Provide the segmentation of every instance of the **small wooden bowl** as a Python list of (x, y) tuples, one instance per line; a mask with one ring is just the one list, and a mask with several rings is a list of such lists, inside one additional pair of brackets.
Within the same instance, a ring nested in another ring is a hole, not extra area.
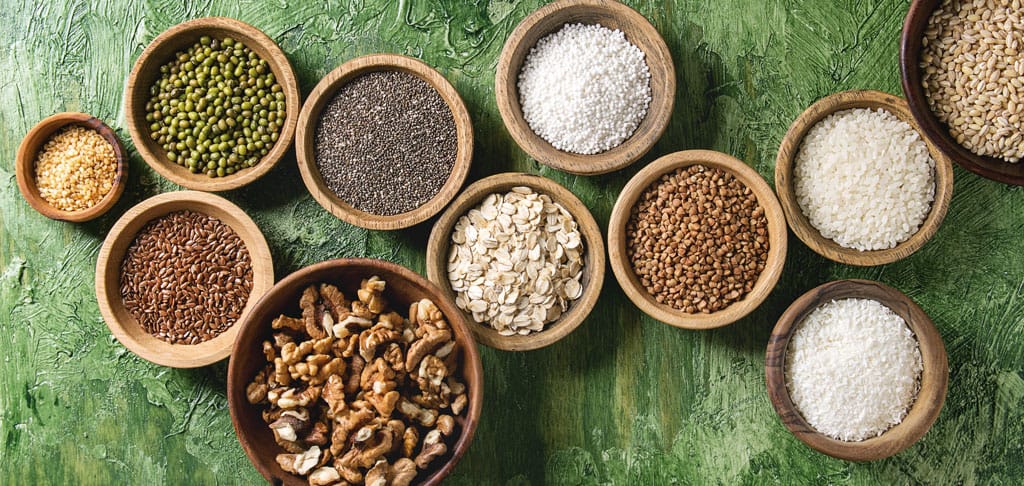
[[(216, 195), (191, 191), (179, 191), (154, 196), (129, 209), (112, 227), (101, 247), (97, 261), (95, 282), (96, 294), (101, 314), (113, 335), (128, 349), (144, 359), (160, 365), (178, 368), (190, 368), (204, 366), (222, 360), (231, 353), (233, 343), (243, 322), (257, 301), (274, 284), (274, 272), (269, 248), (260, 230), (244, 211), (229, 201)], [(171, 344), (146, 332), (124, 307), (120, 290), (120, 270), (124, 256), (139, 230), (153, 219), (181, 210), (190, 210), (215, 217), (232, 228), (243, 241), (250, 255), (253, 272), (253, 285), (248, 302), (236, 323), (213, 339), (195, 345)]]
[(784, 137), (778, 152), (775, 169), (775, 185), (790, 228), (807, 246), (820, 255), (835, 262), (860, 266), (872, 266), (895, 262), (912, 254), (920, 248), (935, 234), (945, 217), (953, 191), (953, 173), (951, 161), (927, 136), (922, 136), (935, 163), (934, 173), (935, 193), (930, 212), (915, 234), (893, 248), (881, 250), (865, 251), (842, 247), (834, 241), (823, 237), (819, 231), (811, 225), (807, 217), (802, 211), (797, 200), (793, 175), (796, 157), (806, 133), (817, 123), (833, 113), (856, 108), (884, 109), (908, 124), (921, 134), (920, 129), (903, 99), (880, 91), (864, 90), (853, 90), (834, 94), (821, 99), (805, 110), (793, 123)]
[(529, 187), (539, 193), (547, 195), (567, 209), (578, 224), (584, 247), (584, 263), (581, 281), (583, 288), (581, 297), (570, 304), (568, 311), (541, 331), (525, 335), (502, 336), (489, 325), (475, 322), (469, 313), (462, 311), (471, 331), (478, 342), (494, 348), (509, 351), (525, 351), (537, 349), (550, 345), (568, 335), (580, 325), (593, 309), (602, 288), (605, 269), (605, 251), (599, 227), (586, 206), (570, 191), (557, 183), (544, 177), (525, 173), (501, 173), (484, 178), (470, 185), (440, 217), (433, 227), (428, 242), (426, 263), (428, 278), (440, 287), (445, 300), (454, 302), (455, 296), (448, 278), (447, 265), (452, 233), (455, 225), (459, 218), (478, 205), (489, 195), (495, 193), (504, 194), (519, 186)]
[(982, 156), (975, 154), (961, 145), (950, 135), (948, 126), (940, 121), (930, 109), (922, 84), (920, 65), (920, 56), (923, 37), (930, 17), (939, 4), (940, 0), (913, 0), (904, 22), (900, 42), (900, 50), (899, 59), (902, 87), (911, 111), (923, 136), (931, 143), (963, 168), (986, 178), (1013, 185), (1024, 185), (1024, 162), (1010, 163), (994, 157)]
[(228, 401), (233, 424), (240, 442), (254, 466), (271, 484), (304, 485), (308, 482), (282, 470), (274, 458), (283, 450), (275, 442), (272, 431), (262, 419), (260, 407), (250, 404), (246, 397), (246, 386), (266, 364), (261, 345), (264, 340), (271, 339), (273, 319), (282, 314), (299, 315), (298, 302), (303, 290), (311, 284), (326, 282), (336, 284), (349, 298), (354, 296), (362, 279), (376, 275), (386, 281), (385, 297), (393, 308), (404, 315), (413, 300), (428, 298), (440, 308), (454, 332), (457, 343), (463, 353), (462, 372), (469, 396), (468, 408), (455, 420), (459, 427), (459, 436), (453, 448), (442, 458), (446, 460), (424, 479), (418, 478), (425, 485), (438, 485), (453, 469), (469, 447), (478, 425), (483, 399), (483, 371), (476, 345), (467, 329), (467, 323), (452, 301), (446, 299), (438, 288), (419, 275), (405, 268), (386, 261), (366, 259), (336, 259), (306, 267), (286, 277), (265, 294), (243, 321), (228, 368)]
[[(15, 165), (17, 182), (21, 193), (30, 206), (41, 214), (51, 219), (72, 222), (85, 222), (99, 217), (116, 204), (124, 190), (127, 179), (127, 162), (124, 148), (120, 140), (110, 127), (97, 118), (84, 113), (62, 112), (50, 116), (39, 122), (26, 134), (18, 148)], [(87, 209), (79, 211), (64, 211), (51, 206), (39, 193), (35, 178), (35, 162), (39, 152), (52, 135), (62, 128), (72, 124), (95, 130), (113, 147), (117, 165), (115, 178), (110, 192), (97, 204)]]
[[(618, 170), (630, 165), (649, 151), (665, 131), (673, 109), (676, 83), (673, 61), (667, 46), (655, 27), (642, 15), (628, 6), (609, 0), (561, 0), (540, 8), (525, 18), (508, 37), (499, 58), (495, 80), (495, 90), (498, 107), (505, 125), (515, 141), (524, 151), (539, 162), (562, 171), (584, 175), (602, 174)], [(559, 31), (565, 24), (597, 24), (610, 29), (622, 31), (630, 42), (643, 51), (650, 73), (651, 99), (646, 116), (631, 137), (615, 148), (593, 155), (575, 154), (559, 150), (535, 133), (526, 122), (520, 105), (517, 85), (519, 73), (528, 53), (542, 37)]]
[[(867, 280), (842, 280), (825, 283), (809, 291), (796, 300), (779, 319), (771, 335), (766, 354), (766, 375), (768, 391), (772, 404), (786, 428), (804, 443), (818, 451), (836, 458), (855, 461), (871, 461), (891, 456), (909, 447), (927, 432), (938, 416), (946, 397), (948, 378), (948, 362), (942, 339), (932, 322), (922, 309), (902, 292), (881, 283)], [(806, 422), (791, 400), (785, 378), (785, 360), (790, 339), (797, 326), (814, 310), (825, 303), (846, 298), (860, 298), (878, 301), (903, 318), (917, 338), (923, 362), (919, 393), (904, 420), (879, 436), (858, 442), (847, 442), (834, 439), (818, 432)]]
[[(239, 188), (265, 175), (282, 159), (292, 143), (301, 104), (297, 78), (286, 56), (277, 44), (260, 30), (244, 22), (224, 17), (208, 17), (183, 22), (161, 33), (147, 46), (136, 62), (129, 76), (125, 93), (125, 111), (131, 138), (143, 160), (165, 178), (183, 187), (195, 190), (218, 192)], [(203, 36), (218, 38), (229, 37), (241, 42), (267, 63), (286, 97), (286, 117), (278, 138), (269, 152), (254, 166), (223, 177), (212, 178), (203, 173), (193, 174), (188, 169), (169, 160), (163, 148), (150, 137), (150, 123), (146, 121), (146, 105), (150, 98), (150, 87), (161, 78), (160, 67), (174, 59), (175, 53), (186, 50)]]
[[(613, 208), (609, 223), (608, 236), (609, 259), (615, 276), (623, 290), (632, 302), (645, 313), (660, 321), (679, 328), (697, 330), (712, 329), (730, 324), (742, 318), (759, 306), (775, 287), (784, 266), (787, 248), (787, 233), (783, 213), (772, 190), (759, 174), (740, 160), (723, 153), (706, 150), (689, 150), (669, 154), (652, 162), (633, 177), (622, 190)], [(765, 266), (753, 288), (743, 299), (713, 313), (688, 313), (660, 303), (643, 287), (634, 270), (627, 254), (626, 227), (631, 211), (642, 194), (663, 175), (692, 164), (725, 170), (753, 191), (760, 205), (764, 210), (768, 225), (769, 250)]]
[[(473, 133), (471, 120), (467, 109), (460, 95), (446, 78), (427, 64), (417, 59), (397, 54), (372, 54), (353, 59), (334, 69), (321, 80), (310, 94), (299, 117), (296, 144), (296, 153), (300, 172), (304, 183), (316, 201), (325, 209), (338, 218), (352, 225), (375, 230), (392, 230), (406, 228), (424, 221), (438, 213), (456, 194), (461, 187), (469, 171), (473, 150)], [(457, 152), (452, 171), (438, 193), (424, 204), (410, 211), (391, 216), (374, 214), (358, 210), (334, 194), (325, 183), (317, 167), (314, 147), (316, 131), (322, 111), (341, 87), (358, 77), (369, 73), (382, 71), (399, 71), (419, 77), (437, 91), (450, 108), (455, 122), (457, 142)]]

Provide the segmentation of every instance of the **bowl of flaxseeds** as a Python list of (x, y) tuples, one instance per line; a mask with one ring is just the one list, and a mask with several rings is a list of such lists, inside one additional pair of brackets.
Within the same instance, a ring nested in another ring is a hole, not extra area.
[(267, 243), (256, 224), (236, 205), (216, 195), (192, 191), (179, 191), (154, 196), (129, 209), (112, 227), (99, 252), (95, 284), (100, 311), (112, 334), (127, 348), (139, 356), (156, 364), (180, 368), (204, 366), (225, 359), (230, 353), (239, 329), (235, 324), (243, 319), (257, 301), (274, 283), (273, 265)]
[(608, 245), (609, 259), (616, 278), (631, 301), (651, 317), (677, 327), (689, 329), (708, 329), (728, 325), (744, 317), (760, 305), (777, 283), (785, 262), (787, 233), (783, 211), (771, 188), (755, 170), (736, 158), (719, 152), (704, 150), (690, 150), (670, 154), (657, 159), (635, 175), (623, 189), (614, 206), (609, 224)]
[(65, 112), (53, 115), (39, 122), (26, 134), (19, 147), (16, 159), (16, 176), (19, 188), (26, 201), (38, 212), (51, 219), (73, 222), (82, 222), (94, 219), (107, 212), (120, 198), (125, 186), (127, 166), (124, 148), (116, 134), (103, 121), (84, 113)]
[(320, 205), (337, 217), (351, 224), (369, 229), (388, 230), (410, 227), (435, 215), (450, 202), (462, 185), (469, 170), (473, 149), (473, 133), (469, 114), (458, 92), (440, 73), (418, 59), (394, 54), (373, 54), (348, 61), (326, 75), (310, 94), (300, 113), (296, 137), (296, 154), (301, 175), (307, 188)]

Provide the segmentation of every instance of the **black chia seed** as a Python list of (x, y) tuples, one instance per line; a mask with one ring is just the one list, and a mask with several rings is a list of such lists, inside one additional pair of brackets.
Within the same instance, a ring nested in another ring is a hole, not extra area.
[(366, 73), (344, 85), (324, 108), (315, 132), (315, 158), (317, 167), (328, 188), (339, 198), (359, 210), (376, 215), (394, 215), (410, 211), (424, 204), (439, 192), (452, 171), (457, 153), (457, 135), (453, 113), (438, 92), (416, 75), (395, 71)]

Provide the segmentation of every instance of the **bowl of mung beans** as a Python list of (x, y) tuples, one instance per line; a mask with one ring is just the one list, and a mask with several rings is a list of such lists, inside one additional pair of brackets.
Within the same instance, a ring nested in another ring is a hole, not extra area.
[(222, 360), (229, 355), (241, 321), (274, 282), (274, 270), (268, 245), (258, 227), (238, 206), (216, 195), (195, 191), (177, 191), (154, 196), (129, 209), (111, 228), (99, 251), (96, 269), (95, 286), (100, 312), (112, 334), (128, 349), (143, 358), (157, 364), (179, 368), (200, 367)]
[(688, 150), (663, 156), (641, 170), (624, 187), (613, 208), (608, 227), (608, 252), (612, 269), (625, 294), (640, 309), (657, 320), (680, 328), (700, 330), (725, 326), (742, 318), (759, 306), (775, 287), (784, 266), (787, 249), (787, 233), (784, 215), (775, 195), (760, 174), (740, 160), (723, 153), (705, 150)]
[(188, 189), (216, 192), (239, 188), (265, 175), (279, 162), (291, 145), (301, 104), (296, 76), (285, 54), (267, 35), (251, 25), (230, 18), (208, 17), (181, 23), (158, 35), (146, 48), (136, 62), (129, 76), (125, 96), (127, 122), (132, 139), (143, 160), (164, 177)]
[(16, 158), (16, 176), (20, 192), (32, 208), (50, 219), (73, 222), (82, 222), (94, 219), (107, 212), (119, 199), (125, 187), (127, 166), (125, 151), (117, 135), (103, 121), (84, 113), (63, 112), (53, 115), (41, 121), (28, 132), (19, 146)]
[(985, 2), (965, 0), (914, 0), (904, 21), (900, 44), (900, 67), (902, 86), (911, 111), (924, 136), (960, 166), (983, 177), (1009, 184), (1024, 185), (1024, 85), (1024, 18), (1021, 1)]

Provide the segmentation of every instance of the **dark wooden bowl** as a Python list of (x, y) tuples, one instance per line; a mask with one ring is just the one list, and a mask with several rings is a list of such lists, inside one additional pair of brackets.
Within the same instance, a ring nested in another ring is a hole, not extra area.
[[(920, 307), (902, 292), (878, 282), (863, 280), (841, 280), (827, 283), (810, 290), (795, 301), (779, 319), (771, 335), (766, 354), (766, 375), (768, 392), (773, 406), (786, 428), (800, 440), (817, 451), (837, 458), (855, 461), (871, 461), (891, 456), (907, 448), (918, 440), (927, 432), (938, 416), (946, 397), (948, 378), (948, 362), (942, 339), (932, 322)], [(903, 318), (917, 338), (923, 362), (920, 390), (906, 417), (898, 424), (879, 436), (858, 442), (847, 442), (834, 439), (818, 432), (810, 426), (792, 403), (785, 380), (785, 360), (790, 339), (797, 326), (815, 309), (828, 302), (845, 298), (863, 298), (878, 301)]]
[[(112, 334), (128, 349), (144, 359), (160, 365), (178, 368), (190, 368), (208, 365), (224, 359), (231, 353), (233, 343), (246, 316), (251, 313), (256, 302), (274, 284), (274, 270), (269, 247), (259, 228), (243, 210), (224, 198), (211, 194), (193, 191), (178, 191), (158, 195), (145, 200), (128, 210), (111, 228), (98, 253), (95, 276), (95, 290), (100, 312)], [(120, 270), (125, 254), (138, 232), (151, 220), (181, 210), (189, 210), (215, 217), (233, 229), (243, 241), (250, 255), (253, 273), (253, 286), (248, 300), (237, 322), (219, 335), (207, 341), (192, 345), (169, 343), (149, 334), (126, 309), (122, 300), (120, 286)]]
[[(310, 94), (300, 113), (296, 139), (296, 154), (299, 168), (304, 184), (317, 202), (330, 213), (346, 222), (363, 228), (379, 230), (394, 230), (413, 226), (435, 215), (444, 208), (459, 191), (469, 171), (473, 152), (473, 131), (469, 113), (461, 97), (448, 80), (436, 70), (420, 60), (396, 54), (372, 54), (353, 59), (334, 69), (321, 80)], [(340, 88), (354, 79), (365, 74), (380, 71), (399, 71), (419, 77), (437, 91), (451, 110), (455, 123), (457, 142), (457, 154), (452, 170), (443, 186), (430, 200), (413, 210), (395, 215), (377, 215), (357, 209), (335, 195), (323, 180), (317, 166), (314, 147), (316, 130), (322, 111)]]
[[(924, 134), (908, 109), (906, 101), (896, 96), (879, 91), (867, 90), (851, 90), (830, 95), (814, 103), (798, 116), (785, 135), (779, 149), (775, 169), (775, 186), (789, 225), (798, 238), (819, 255), (835, 262), (860, 266), (872, 266), (890, 263), (906, 258), (925, 245), (940, 227), (949, 207), (953, 189), (953, 170), (950, 158)], [(890, 249), (866, 251), (843, 247), (834, 241), (824, 237), (810, 222), (799, 206), (795, 191), (793, 176), (796, 158), (806, 133), (821, 120), (834, 113), (855, 108), (884, 109), (908, 124), (921, 134), (935, 163), (934, 172), (935, 193), (930, 211), (916, 233), (906, 240)]]
[(568, 210), (578, 224), (584, 247), (582, 276), (580, 282), (583, 287), (582, 296), (570, 304), (568, 311), (541, 331), (523, 335), (504, 336), (488, 325), (475, 322), (471, 315), (454, 306), (463, 316), (477, 341), (493, 348), (511, 351), (527, 351), (547, 346), (567, 336), (581, 324), (593, 309), (602, 288), (605, 272), (605, 250), (599, 227), (586, 206), (570, 191), (557, 183), (544, 177), (525, 173), (503, 173), (487, 177), (470, 185), (449, 207), (435, 223), (428, 240), (426, 265), (429, 279), (439, 287), (445, 299), (454, 303), (455, 296), (448, 278), (447, 267), (452, 231), (459, 218), (481, 202), (491, 193), (506, 193), (514, 187), (525, 186), (550, 197)]
[[(712, 329), (730, 324), (744, 317), (758, 307), (774, 288), (784, 267), (787, 250), (787, 234), (784, 215), (772, 190), (760, 175), (742, 161), (723, 153), (705, 150), (691, 150), (672, 153), (655, 160), (634, 176), (622, 190), (613, 208), (608, 227), (608, 244), (609, 258), (613, 272), (623, 290), (632, 302), (645, 313), (660, 321), (676, 327), (694, 330)], [(768, 224), (769, 251), (764, 269), (759, 276), (752, 291), (741, 300), (713, 313), (688, 313), (658, 302), (643, 286), (637, 277), (627, 254), (626, 245), (626, 228), (633, 206), (648, 187), (666, 173), (696, 164), (721, 169), (733, 175), (744, 185), (751, 188), (764, 211)]]
[[(220, 192), (239, 188), (265, 175), (282, 159), (292, 143), (301, 104), (297, 78), (291, 65), (280, 47), (264, 33), (253, 26), (237, 20), (223, 17), (208, 17), (188, 21), (174, 26), (157, 36), (145, 49), (132, 68), (125, 92), (125, 114), (133, 143), (145, 162), (162, 176), (179, 185), (194, 190)], [(230, 37), (242, 43), (266, 61), (285, 95), (286, 117), (277, 140), (269, 152), (253, 166), (222, 177), (211, 178), (204, 173), (193, 174), (187, 168), (169, 160), (163, 148), (150, 137), (150, 123), (146, 121), (146, 105), (150, 98), (150, 87), (161, 78), (160, 67), (172, 60), (175, 53), (188, 49), (204, 35), (217, 38)]]
[(940, 121), (931, 110), (921, 82), (920, 57), (923, 35), (931, 15), (939, 4), (940, 0), (913, 0), (904, 22), (900, 42), (900, 50), (899, 59), (902, 87), (911, 111), (923, 135), (940, 150), (965, 169), (986, 178), (1013, 185), (1024, 185), (1024, 162), (1011, 163), (992, 157), (977, 155), (959, 144), (949, 133), (948, 126)]
[[(85, 222), (96, 218), (105, 213), (116, 204), (123, 192), (127, 181), (127, 162), (124, 148), (119, 138), (107, 125), (97, 118), (84, 113), (62, 112), (50, 116), (39, 122), (26, 134), (18, 148), (15, 165), (17, 183), (21, 193), (30, 206), (41, 214), (51, 219), (72, 222)], [(90, 208), (79, 211), (65, 211), (55, 208), (40, 196), (35, 178), (35, 163), (38, 153), (53, 134), (69, 125), (78, 125), (96, 131), (113, 147), (117, 165), (115, 178), (110, 192), (98, 203)]]
[[(518, 145), (528, 154), (539, 162), (559, 170), (582, 175), (594, 175), (615, 171), (630, 165), (649, 151), (665, 131), (673, 109), (676, 83), (673, 61), (667, 46), (657, 30), (644, 16), (627, 6), (613, 0), (560, 0), (540, 8), (525, 18), (508, 37), (499, 58), (495, 80), (495, 91), (499, 110), (506, 127)], [(517, 88), (518, 76), (526, 56), (539, 39), (561, 29), (566, 23), (598, 24), (610, 29), (622, 31), (630, 42), (643, 51), (650, 73), (651, 99), (646, 116), (631, 137), (615, 148), (594, 155), (584, 155), (561, 151), (539, 136), (529, 127), (523, 115)]]
[(336, 284), (347, 296), (354, 296), (362, 279), (375, 275), (385, 280), (387, 284), (384, 294), (393, 309), (405, 315), (411, 302), (424, 298), (432, 300), (441, 310), (454, 331), (456, 341), (463, 354), (462, 372), (469, 396), (469, 403), (464, 413), (455, 419), (459, 429), (459, 436), (441, 464), (422, 481), (427, 485), (438, 485), (453, 469), (469, 447), (478, 424), (483, 398), (483, 374), (479, 353), (462, 315), (451, 300), (445, 298), (438, 288), (416, 273), (390, 262), (368, 259), (338, 259), (322, 262), (296, 271), (276, 284), (256, 305), (242, 323), (228, 367), (228, 401), (233, 424), (242, 447), (255, 467), (271, 484), (306, 485), (307, 481), (282, 470), (274, 458), (283, 450), (276, 444), (271, 430), (262, 419), (260, 407), (250, 404), (246, 397), (246, 387), (266, 362), (261, 346), (262, 340), (271, 339), (271, 321), (281, 314), (299, 315), (298, 302), (303, 290), (311, 284), (325, 282)]

